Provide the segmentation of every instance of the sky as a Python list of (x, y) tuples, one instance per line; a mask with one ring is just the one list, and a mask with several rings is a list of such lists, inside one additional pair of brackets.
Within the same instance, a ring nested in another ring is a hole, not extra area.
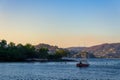
[(0, 40), (3, 39), (7, 40), (9, 42), (15, 42), (16, 44), (21, 43), (23, 44), (30, 43), (34, 45), (41, 43), (45, 43), (53, 45), (56, 45), (60, 47), (65, 47), (86, 46), (91, 46), (106, 43), (115, 43), (120, 42), (120, 0), (0, 0)]

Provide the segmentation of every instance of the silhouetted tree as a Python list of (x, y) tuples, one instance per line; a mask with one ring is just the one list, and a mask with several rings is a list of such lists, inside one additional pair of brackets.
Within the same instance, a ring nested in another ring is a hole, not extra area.
[(0, 44), (0, 48), (5, 48), (7, 44), (7, 41), (5, 40), (1, 40)]
[(38, 55), (39, 53), (39, 58), (43, 58), (44, 59), (48, 57), (48, 50), (49, 52), (48, 48), (43, 48), (45, 47), (41, 48), (40, 47), (39, 51)]

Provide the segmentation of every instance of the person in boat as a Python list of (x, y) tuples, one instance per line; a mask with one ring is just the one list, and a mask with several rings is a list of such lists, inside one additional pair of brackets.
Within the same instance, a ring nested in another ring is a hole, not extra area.
[(82, 64), (81, 60), (79, 64)]

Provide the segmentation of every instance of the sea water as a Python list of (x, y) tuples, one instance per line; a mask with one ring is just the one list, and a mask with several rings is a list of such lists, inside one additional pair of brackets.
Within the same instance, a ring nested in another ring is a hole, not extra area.
[(77, 62), (50, 62), (42, 63), (38, 62), (24, 63), (21, 62), (17, 63), (0, 63), (0, 80), (120, 80), (120, 59), (89, 59), (90, 66), (85, 68), (82, 68), (76, 67)]

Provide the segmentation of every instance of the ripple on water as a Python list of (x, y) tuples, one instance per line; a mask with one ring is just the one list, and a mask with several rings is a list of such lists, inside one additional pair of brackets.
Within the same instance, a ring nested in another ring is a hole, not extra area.
[[(76, 62), (70, 62), (66, 63), (62, 62), (58, 62), (42, 63), (0, 63), (0, 80), (120, 80), (120, 65), (120, 60), (105, 60), (107, 59), (102, 60), (98, 59), (99, 60), (90, 60), (90, 67), (86, 68), (80, 68), (76, 67)], [(105, 64), (106, 63), (108, 64)]]

